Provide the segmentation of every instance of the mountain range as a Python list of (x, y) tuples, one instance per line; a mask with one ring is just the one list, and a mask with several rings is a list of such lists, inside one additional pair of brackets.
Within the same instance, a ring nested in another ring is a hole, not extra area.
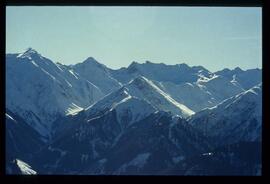
[[(25, 52), (16, 54), (6, 54), (6, 156), (6, 173), (11, 174), (50, 174), (123, 175), (261, 175), (261, 160), (262, 88), (262, 71), (258, 69), (243, 70), (238, 67), (232, 70), (227, 68), (213, 73), (201, 66), (190, 66), (184, 64), (169, 65), (147, 61), (143, 63), (132, 62), (127, 68), (123, 67), (117, 70), (111, 69), (90, 57), (81, 63), (73, 65), (65, 65), (54, 62), (43, 56), (30, 47)], [(254, 150), (247, 156), (241, 152), (250, 149)]]

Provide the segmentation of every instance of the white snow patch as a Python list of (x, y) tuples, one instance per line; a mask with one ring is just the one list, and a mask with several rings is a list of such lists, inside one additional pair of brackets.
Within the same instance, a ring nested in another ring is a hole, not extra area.
[(48, 75), (54, 80), (55, 80), (57, 79), (45, 70), (42, 68), (41, 69), (42, 71)]
[(92, 118), (86, 121), (89, 122), (96, 119), (100, 118), (100, 116), (99, 116)]
[(11, 116), (6, 113), (5, 112), (6, 117), (16, 122), (16, 120), (11, 117)]
[(72, 103), (68, 109), (66, 111), (66, 115), (74, 115), (79, 114), (77, 113), (83, 110), (83, 108), (73, 103)]
[(100, 87), (98, 87), (94, 84), (87, 80), (86, 80), (89, 84), (90, 82), (90, 85), (94, 86), (96, 88), (101, 91), (99, 88)]
[(233, 78), (231, 81), (232, 82), (237, 82), (236, 79), (236, 75), (234, 73)]
[(21, 170), (22, 174), (29, 175), (35, 175), (38, 173), (32, 169), (31, 166), (30, 166), (26, 163), (18, 159), (16, 159), (16, 163), (20, 170)]
[(69, 86), (69, 87), (73, 87), (72, 86), (70, 82), (67, 81), (69, 80), (64, 79)]
[(177, 102), (167, 94), (161, 90), (151, 81), (144, 77), (143, 77), (147, 82), (161, 94), (170, 102), (181, 109), (185, 115), (189, 115), (187, 116), (194, 114), (194, 111), (193, 111), (184, 105)]
[(24, 53), (20, 53), (19, 56), (18, 54), (16, 58), (20, 58), (21, 57), (25, 54)]
[(214, 74), (211, 78), (208, 78), (204, 76), (201, 76), (199, 75), (201, 78), (200, 77), (197, 81), (197, 83), (202, 82), (208, 82), (218, 77), (219, 76)]
[(209, 153), (204, 153), (201, 155), (206, 156), (210, 156), (214, 154), (211, 152), (207, 152)]
[(63, 72), (62, 68), (58, 66), (60, 65), (56, 63), (57, 64), (55, 64), (57, 68)]
[(109, 75), (108, 74), (108, 78), (109, 78), (117, 83), (118, 83), (118, 84), (121, 88), (123, 86), (121, 82), (120, 84), (120, 82)]
[(31, 63), (37, 67), (40, 67), (34, 62), (36, 61), (31, 60)]
[(111, 111), (117, 106), (123, 103), (132, 98), (130, 95), (129, 96), (125, 90), (124, 93), (128, 95), (127, 97), (120, 101), (121, 102), (115, 103), (113, 104), (111, 109), (109, 110)]
[(69, 70), (69, 74), (70, 72), (77, 80), (78, 78), (72, 70)]

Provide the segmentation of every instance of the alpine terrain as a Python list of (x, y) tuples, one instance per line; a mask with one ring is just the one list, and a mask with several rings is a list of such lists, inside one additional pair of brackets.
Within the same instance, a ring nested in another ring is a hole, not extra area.
[(172, 65), (147, 61), (143, 63), (133, 61), (129, 66), (118, 69), (111, 69), (90, 56), (76, 65), (65, 65), (51, 60), (30, 47), (24, 53), (6, 54), (6, 110), (5, 114), (6, 148), (6, 174), (54, 174), (99, 175), (261, 175), (262, 111), (262, 69), (255, 69), (243, 70), (239, 67), (232, 70), (226, 68), (220, 71), (211, 72), (202, 66), (190, 66), (184, 63)]

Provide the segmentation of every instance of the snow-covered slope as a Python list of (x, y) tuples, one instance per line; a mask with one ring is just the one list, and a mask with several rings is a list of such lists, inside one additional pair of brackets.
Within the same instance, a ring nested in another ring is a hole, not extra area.
[(104, 96), (101, 90), (90, 82), (80, 78), (72, 69), (64, 65), (56, 64), (50, 60), (42, 56), (31, 48), (20, 54), (6, 54), (6, 107), (21, 116), (30, 125), (36, 129), (39, 133), (45, 137), (49, 137), (52, 122), (58, 117), (75, 111), (79, 109), (87, 107), (99, 99)]
[(260, 84), (248, 90), (226, 100), (216, 106), (202, 111), (197, 113), (189, 118), (188, 120), (190, 124), (204, 132), (204, 134), (210, 137), (216, 137), (218, 143), (222, 144), (226, 144), (233, 143), (240, 141), (261, 141), (261, 135), (262, 113), (262, 99), (261, 84)]
[[(106, 109), (111, 109), (121, 104), (121, 109), (125, 109), (122, 103), (127, 101), (130, 107), (138, 105), (138, 109), (134, 107), (133, 110), (145, 111), (146, 113), (148, 109), (154, 110), (169, 111), (174, 114), (180, 115), (186, 117), (191, 115), (195, 113), (184, 105), (179, 103), (172, 98), (155, 85), (153, 82), (144, 77), (140, 76), (125, 85), (117, 91), (109, 94), (101, 100), (88, 108), (87, 111), (92, 114), (97, 111), (100, 111)], [(130, 105), (130, 101), (131, 102), (138, 101), (135, 103)], [(140, 103), (145, 103), (143, 104)]]
[(211, 78), (205, 79), (199, 79), (196, 83), (198, 86), (203, 88), (205, 87), (210, 94), (216, 99), (219, 100), (223, 100), (240, 93), (244, 91), (243, 89), (236, 84), (231, 82), (222, 76), (215, 75)]
[(83, 62), (77, 64), (73, 66), (72, 67), (76, 73), (78, 73), (80, 76), (89, 81), (100, 89), (101, 89), (104, 94), (107, 94), (118, 88), (122, 86), (122, 84), (117, 81), (117, 80), (113, 78), (109, 72), (109, 69), (104, 65), (97, 62), (94, 58), (90, 57)]
[(139, 76), (143, 76), (150, 80), (163, 91), (165, 92), (177, 102), (186, 106), (193, 111), (197, 112), (205, 108), (214, 106), (226, 99), (239, 93), (244, 91), (241, 86), (241, 85), (236, 82), (222, 76), (216, 75), (201, 66), (195, 66), (191, 67), (185, 64), (169, 65), (152, 63), (148, 61), (142, 64), (134, 62), (127, 68), (122, 68), (118, 70), (110, 70), (111, 74), (117, 79), (123, 83), (127, 83)]
[(21, 172), (21, 174), (26, 175), (36, 175), (37, 173), (36, 171), (32, 169), (30, 165), (18, 159), (16, 159), (16, 163)]
[(34, 175), (38, 174), (29, 164), (24, 161), (23, 161), (20, 159), (17, 158), (15, 159), (10, 163), (8, 163), (8, 166), (6, 170), (6, 174), (17, 175)]
[(201, 75), (196, 82), (189, 83), (189, 82), (184, 83), (180, 84), (176, 84), (171, 82), (164, 82), (154, 81), (155, 84), (161, 89), (168, 94), (178, 102), (185, 105), (195, 112), (197, 112), (205, 108), (212, 107), (224, 100), (239, 93), (244, 91), (242, 88), (236, 85), (227, 79), (221, 76), (214, 75), (208, 78), (202, 75)]
[(155, 81), (154, 83), (161, 89), (169, 95), (178, 102), (185, 105), (192, 110), (192, 111), (197, 112), (205, 108), (214, 106), (218, 103), (218, 99), (215, 99), (215, 96), (208, 92), (207, 88), (204, 86), (199, 86), (199, 85), (195, 83), (191, 83), (175, 84), (171, 82), (161, 82)]
[(5, 142), (5, 149), (6, 157), (5, 155), (6, 168), (6, 172), (9, 174), (15, 174), (21, 173), (18, 169), (16, 164), (14, 164), (14, 160), (17, 158), (24, 159), (22, 160), (30, 161), (34, 154), (42, 148), (45, 144), (38, 132), (36, 131), (30, 126), (20, 117), (17, 115), (13, 113), (8, 109), (6, 109), (5, 120), (6, 135)]
[(262, 81), (262, 70), (257, 68), (258, 69), (251, 69), (245, 70), (245, 71), (238, 67), (234, 68), (236, 69), (231, 70), (227, 69), (227, 68), (217, 72), (214, 72), (218, 75), (224, 76), (233, 82), (238, 83), (245, 89), (247, 90), (254, 86), (258, 84)]
[(165, 111), (169, 111), (173, 113), (173, 114), (177, 114), (182, 116), (185, 117), (192, 115), (194, 112), (184, 105), (179, 103), (172, 98), (167, 94), (159, 88), (151, 81), (145, 77), (141, 76), (139, 76), (126, 85), (126, 88), (128, 88), (131, 95), (145, 100), (158, 110)]
[[(120, 121), (122, 126), (125, 127), (129, 126), (130, 124), (143, 118), (156, 111), (157, 109), (146, 101), (135, 96), (131, 96), (129, 93), (129, 89), (125, 87), (122, 87), (122, 88), (116, 91), (111, 93), (93, 105), (88, 108), (87, 107), (86, 114), (90, 117), (96, 115), (101, 112), (102, 112), (102, 114), (107, 111), (110, 111), (115, 110), (117, 114), (117, 118), (119, 122)], [(91, 119), (87, 120), (91, 122)]]

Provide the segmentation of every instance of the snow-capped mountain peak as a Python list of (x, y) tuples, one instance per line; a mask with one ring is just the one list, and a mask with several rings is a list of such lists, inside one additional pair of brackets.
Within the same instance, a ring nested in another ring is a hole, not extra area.
[(27, 58), (31, 59), (33, 56), (36, 57), (42, 57), (40, 53), (37, 52), (37, 51), (30, 47), (31, 48), (27, 48), (26, 51), (21, 53), (17, 55), (17, 58)]
[(129, 94), (129, 89), (125, 87), (123, 87), (118, 90), (109, 94), (99, 101), (85, 110), (88, 117), (92, 117), (94, 115), (97, 116), (96, 112), (97, 113), (102, 112), (107, 112), (115, 110), (117, 113), (117, 117), (119, 121), (127, 125), (129, 125), (134, 122), (139, 120), (156, 111), (156, 109), (150, 104), (146, 101), (142, 99), (140, 99)]
[(97, 102), (85, 109), (86, 112), (89, 113), (95, 109), (98, 110), (111, 109), (114, 103), (118, 103), (123, 100), (130, 97), (128, 96), (130, 96), (127, 91), (128, 89), (124, 87), (123, 87), (118, 90), (111, 93), (110, 93)]
[(50, 135), (52, 125), (56, 118), (70, 114), (74, 114), (78, 111), (89, 106), (97, 100), (104, 96), (102, 91), (90, 82), (84, 79), (80, 76), (68, 66), (60, 65), (55, 63), (49, 59), (41, 56), (38, 52), (33, 49), (28, 49), (28, 50), (20, 54), (7, 55), (6, 60), (6, 106), (16, 113), (24, 118), (26, 122), (36, 129), (40, 134), (48, 138)]
[(109, 70), (105, 65), (100, 63), (92, 57), (89, 57), (84, 61), (73, 66), (72, 67), (73, 70), (77, 73), (83, 78), (90, 82), (96, 86), (100, 89), (106, 94), (107, 94), (118, 88), (122, 86), (122, 84), (117, 81), (117, 80), (113, 78), (109, 72)]
[(124, 102), (136, 101), (136, 105), (138, 101), (144, 101), (145, 105), (140, 107), (142, 110), (148, 106), (152, 106), (149, 109), (164, 111), (169, 111), (174, 114), (177, 114), (183, 117), (187, 117), (195, 113), (184, 105), (179, 103), (172, 98), (159, 88), (150, 80), (143, 76), (139, 76), (131, 81), (127, 84), (118, 90), (107, 95), (101, 100), (95, 104), (87, 108), (87, 112), (94, 114), (99, 111), (106, 109), (110, 109), (111, 110), (120, 105), (123, 106)]
[(170, 111), (174, 114), (177, 114), (186, 117), (194, 113), (194, 112), (184, 105), (179, 103), (172, 98), (158, 87), (150, 80), (143, 76), (139, 76), (131, 81), (125, 86), (130, 89), (130, 94), (139, 98), (144, 99), (154, 106), (156, 108), (160, 110), (166, 111)]
[(147, 84), (147, 79), (146, 78), (142, 76), (139, 76), (129, 82), (128, 84), (132, 84), (140, 86)]

